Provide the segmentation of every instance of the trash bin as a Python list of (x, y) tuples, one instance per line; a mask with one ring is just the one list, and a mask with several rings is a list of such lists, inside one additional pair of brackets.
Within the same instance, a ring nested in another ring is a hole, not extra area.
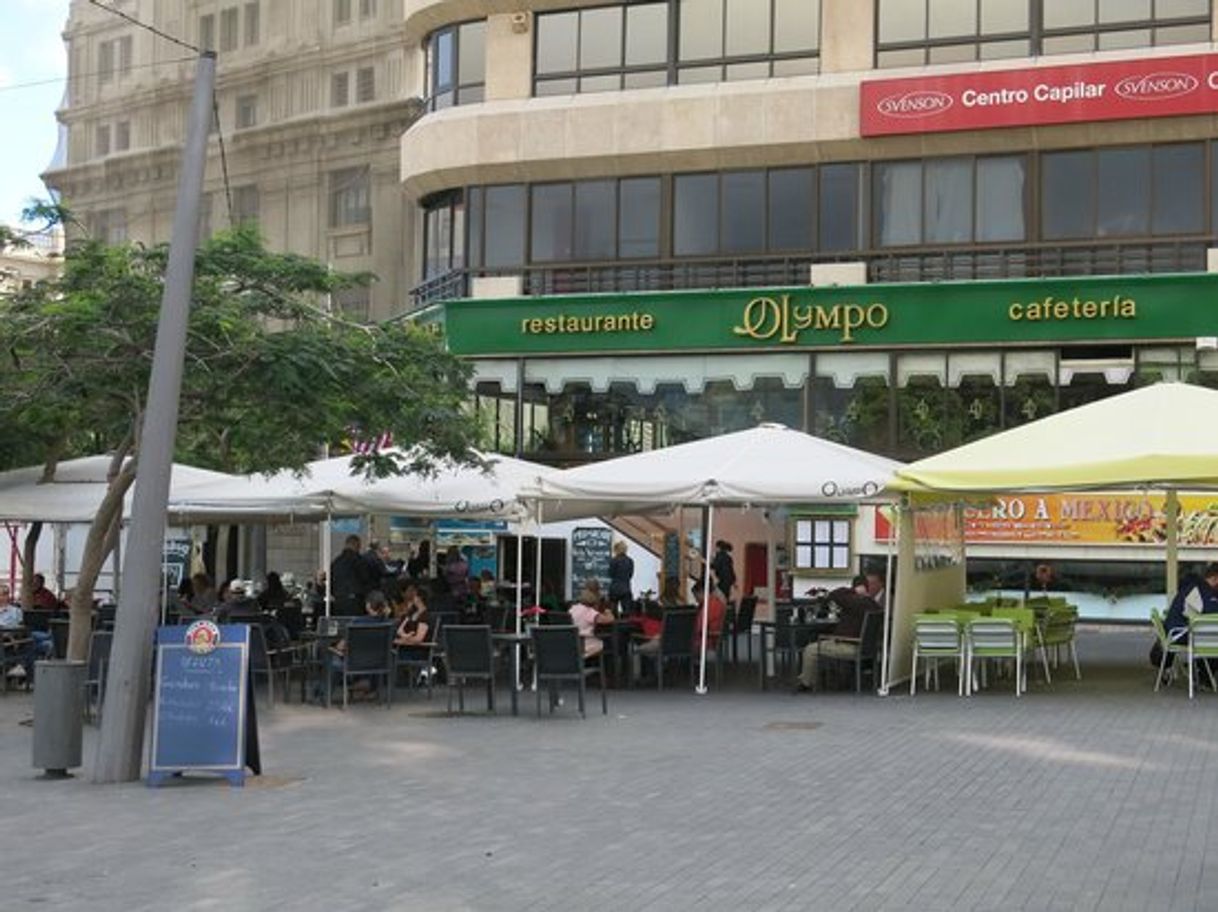
[(34, 767), (45, 770), (43, 778), (52, 779), (70, 777), (69, 769), (82, 766), (82, 737), (86, 670), (86, 663), (81, 661), (49, 660), (35, 663), (35, 690), (32, 758)]

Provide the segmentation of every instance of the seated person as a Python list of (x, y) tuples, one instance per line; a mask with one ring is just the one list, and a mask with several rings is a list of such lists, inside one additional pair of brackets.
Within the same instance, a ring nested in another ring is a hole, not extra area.
[(603, 642), (595, 636), (596, 624), (612, 623), (614, 616), (612, 610), (601, 609), (599, 591), (595, 591), (587, 585), (581, 593), (579, 601), (572, 605), (569, 611), (573, 623), (578, 629), (583, 641), (583, 652), (585, 658), (595, 657), (603, 650)]
[[(427, 604), (424, 596), (416, 587), (409, 587), (410, 598), (406, 606), (406, 612), (401, 617), (395, 633), (394, 644), (401, 651), (403, 647), (421, 647), (429, 643), (430, 625), (428, 621)], [(427, 650), (419, 649), (418, 653), (423, 656)]]
[[(387, 601), (383, 593), (378, 590), (374, 590), (365, 597), (365, 614), (349, 619), (348, 626), (382, 623), (386, 620), (389, 611)], [(345, 639), (341, 639), (330, 647), (330, 666), (332, 674), (341, 675), (344, 665), (344, 658), (347, 646)], [(372, 682), (364, 677), (355, 681), (352, 690), (358, 694), (369, 694), (373, 692)]]
[(32, 607), (45, 610), (57, 610), (61, 608), (60, 599), (50, 590), (46, 587), (44, 574), (35, 573), (32, 578), (33, 586), (31, 594), (32, 600)]
[(1218, 613), (1218, 563), (1210, 563), (1205, 568), (1201, 577), (1189, 573), (1183, 578), (1164, 618), (1164, 626), (1170, 640), (1174, 642), (1186, 642), (1188, 638), (1188, 626), (1190, 617), (1200, 614)]
[(53, 636), (47, 631), (28, 630), (21, 634), (17, 631), (23, 627), (24, 616), (20, 605), (13, 601), (8, 584), (0, 584), (0, 635), (20, 654), (27, 683), (33, 680), (34, 662), (39, 659), (51, 658), (53, 653)]
[(808, 643), (803, 650), (797, 690), (801, 692), (815, 689), (818, 681), (818, 661), (821, 654), (832, 655), (853, 656), (862, 630), (863, 620), (868, 613), (881, 610), (880, 606), (868, 595), (868, 579), (860, 574), (852, 579), (852, 586), (838, 588), (829, 593), (828, 600), (837, 610), (838, 621), (833, 634)]
[(704, 587), (700, 580), (693, 583), (692, 590), (695, 604), (706, 610), (699, 610), (696, 619), (693, 644), (695, 651), (700, 651), (702, 638), (703, 618), (707, 618), (707, 651), (717, 648), (719, 636), (722, 631), (726, 611), (726, 607), (721, 590), (712, 586), (711, 595), (704, 605), (703, 601)]

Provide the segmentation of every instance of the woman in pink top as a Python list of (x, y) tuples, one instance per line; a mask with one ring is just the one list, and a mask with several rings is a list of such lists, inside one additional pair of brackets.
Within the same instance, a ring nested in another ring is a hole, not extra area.
[(601, 610), (598, 596), (589, 588), (585, 588), (581, 593), (579, 601), (570, 607), (569, 613), (582, 638), (585, 658), (595, 656), (603, 649), (603, 642), (595, 636), (595, 628), (598, 623), (610, 623), (615, 619), (612, 610)]

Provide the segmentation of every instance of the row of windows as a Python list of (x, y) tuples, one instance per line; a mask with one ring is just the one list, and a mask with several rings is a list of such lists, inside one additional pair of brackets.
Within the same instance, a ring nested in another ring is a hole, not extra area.
[[(645, 0), (636, 2), (536, 14), (533, 87), (536, 95), (566, 94), (816, 73), (819, 67), (820, 0)], [(1210, 41), (1211, 0), (878, 0), (876, 7), (876, 66), (892, 67), (1202, 42)], [(485, 74), (485, 21), (476, 21), (435, 31), (427, 38), (428, 93), (433, 109), (483, 101)]]
[(133, 37), (129, 35), (102, 41), (98, 44), (98, 81), (103, 84), (111, 82), (117, 77), (122, 78), (130, 74), (133, 64)]
[(877, 67), (914, 66), (928, 64), (1202, 42), (1210, 41), (1210, 0), (879, 0), (877, 7)]
[(462, 267), (498, 268), (545, 263), (847, 251), (1090, 239), (1197, 236), (1211, 232), (1218, 209), (1218, 156), (1211, 145), (1197, 142), (1162, 145), (860, 163), (546, 183), (474, 187), (425, 201), (425, 279)]
[(239, 48), (256, 46), (260, 40), (260, 4), (256, 2), (247, 2), (243, 7), (235, 5), (221, 9), (219, 13), (219, 33), (217, 42), (217, 16), (211, 13), (200, 15), (198, 26), (198, 37), (200, 47), (207, 50), (218, 50), (224, 52), (235, 51)]
[(658, 0), (650, 2), (539, 14), (537, 18), (535, 57), (535, 93), (541, 95), (602, 91), (683, 83), (727, 81), (815, 73), (818, 69), (820, 0)]

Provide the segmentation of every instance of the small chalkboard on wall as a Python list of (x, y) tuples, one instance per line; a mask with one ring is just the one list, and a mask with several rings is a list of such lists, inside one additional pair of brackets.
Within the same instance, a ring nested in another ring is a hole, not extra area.
[(609, 567), (613, 533), (611, 529), (588, 527), (580, 527), (573, 530), (571, 541), (572, 579), (572, 594), (577, 599), (584, 586), (592, 579), (598, 580), (603, 593), (607, 593), (609, 581)]
[(235, 786), (243, 785), (246, 768), (260, 774), (256, 718), (249, 674), (250, 628), (246, 625), (218, 625), (206, 619), (184, 626), (170, 626), (158, 628), (151, 754), (148, 785), (159, 785), (172, 776), (195, 770), (223, 775)]

